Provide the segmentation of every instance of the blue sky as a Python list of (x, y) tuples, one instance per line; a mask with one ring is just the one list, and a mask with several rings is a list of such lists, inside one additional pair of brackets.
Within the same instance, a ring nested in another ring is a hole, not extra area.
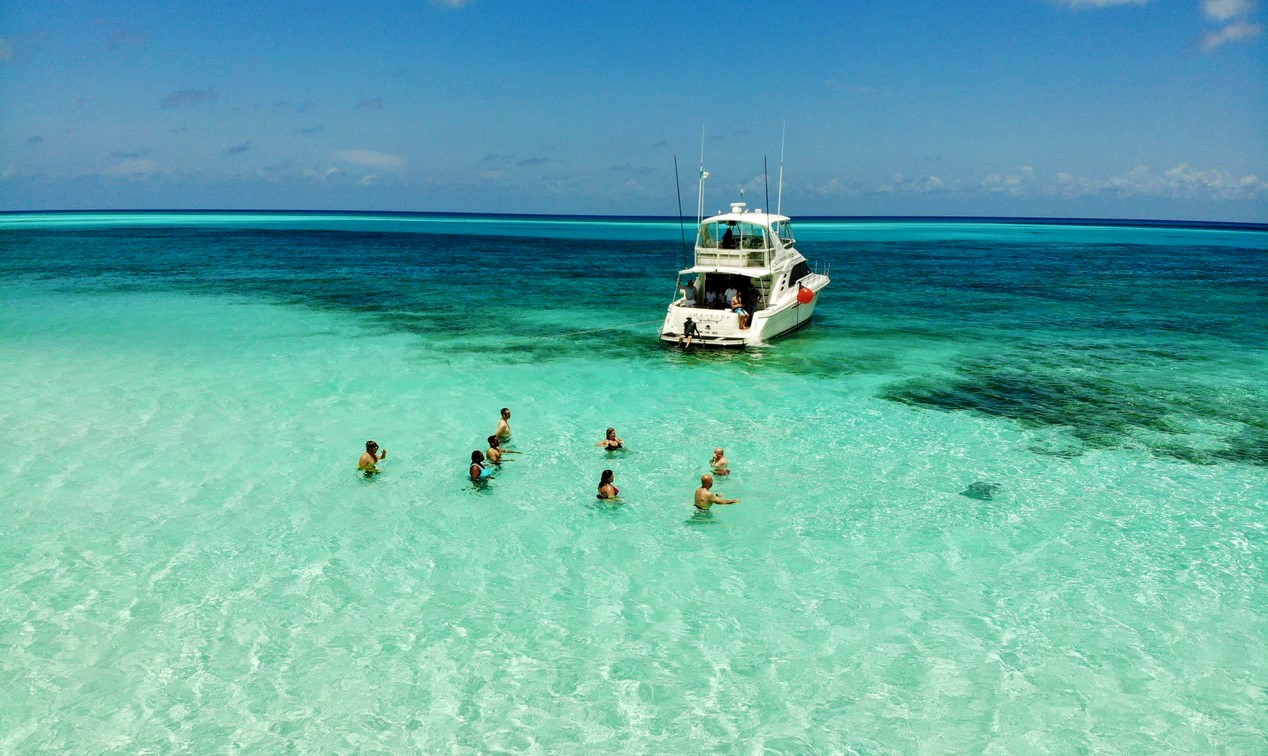
[(375, 2), (358, 9), (342, 2), (47, 2), (0, 4), (0, 209), (218, 208), (387, 210), (668, 215), (677, 213), (672, 159), (679, 158), (686, 211), (693, 213), (702, 131), (708, 180), (706, 210), (721, 208), (744, 188), (751, 205), (764, 205), (762, 158), (768, 159), (773, 203), (782, 129), (787, 128), (783, 210), (803, 215), (1016, 215), (1268, 221), (1268, 73), (1263, 10), (1255, 0), (1050, 0), (751, 3), (747, 2), (533, 3), (474, 0)]

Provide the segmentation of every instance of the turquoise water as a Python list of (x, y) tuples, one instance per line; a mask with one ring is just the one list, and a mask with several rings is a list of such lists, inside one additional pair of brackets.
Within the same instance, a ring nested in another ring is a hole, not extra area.
[[(0, 751), (759, 752), (1264, 752), (1268, 747), (1268, 316), (1268, 232), (1252, 229), (818, 221), (797, 226), (804, 252), (834, 272), (812, 327), (763, 351), (688, 354), (659, 346), (654, 337), (681, 253), (677, 223), (628, 220), (337, 216), (160, 216), (0, 216), (0, 703)], [(463, 480), (469, 454), (494, 430), (500, 406), (512, 407), (516, 459), (483, 489)], [(694, 516), (690, 496), (717, 444), (736, 470), (715, 489), (743, 502)], [(354, 468), (367, 437), (388, 449), (382, 475), (367, 481)], [(601, 505), (593, 493), (602, 469), (614, 469), (621, 502)], [(608, 454), (594, 447), (612, 424), (629, 450)]]

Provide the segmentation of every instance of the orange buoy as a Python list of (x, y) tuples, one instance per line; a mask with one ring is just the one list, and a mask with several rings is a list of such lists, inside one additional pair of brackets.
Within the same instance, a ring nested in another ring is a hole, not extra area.
[(813, 301), (815, 294), (811, 289), (804, 287), (800, 287), (797, 296), (798, 302), (802, 304), (808, 304)]

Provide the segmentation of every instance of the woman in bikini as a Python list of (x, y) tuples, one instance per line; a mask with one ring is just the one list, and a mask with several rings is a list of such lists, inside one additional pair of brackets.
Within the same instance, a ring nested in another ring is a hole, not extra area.
[(606, 431), (606, 436), (604, 440), (595, 445), (601, 447), (608, 451), (613, 451), (623, 449), (623, 439), (617, 437), (615, 429), (610, 426)]
[(602, 472), (598, 488), (597, 498), (603, 500), (611, 500), (616, 498), (619, 493), (619, 489), (613, 484), (614, 475), (611, 469)]

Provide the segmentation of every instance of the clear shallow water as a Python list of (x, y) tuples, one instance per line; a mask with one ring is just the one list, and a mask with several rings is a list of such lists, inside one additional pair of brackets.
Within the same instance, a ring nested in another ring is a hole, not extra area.
[[(1209, 751), (1262, 752), (1268, 745), (1265, 502), (1268, 498), (1268, 246), (1264, 232), (1241, 230), (1011, 227), (881, 229), (799, 225), (808, 255), (832, 264), (834, 281), (810, 330), (755, 353), (680, 354), (652, 339), (678, 260), (676, 224), (555, 227), (546, 235), (272, 228), (10, 226), (0, 233), (0, 507), (0, 750), (361, 750), (615, 752)], [(511, 406), (519, 456), (483, 491), (462, 480), (466, 458), (495, 427), (498, 407)], [(744, 502), (698, 519), (689, 496), (716, 444), (725, 444), (736, 473), (716, 488)], [(352, 470), (364, 440), (373, 436), (389, 450), (382, 477), (366, 482)], [(601, 469), (615, 469), (623, 503), (604, 507), (592, 496)], [(630, 451), (608, 455), (593, 447), (607, 425), (616, 425)]]

